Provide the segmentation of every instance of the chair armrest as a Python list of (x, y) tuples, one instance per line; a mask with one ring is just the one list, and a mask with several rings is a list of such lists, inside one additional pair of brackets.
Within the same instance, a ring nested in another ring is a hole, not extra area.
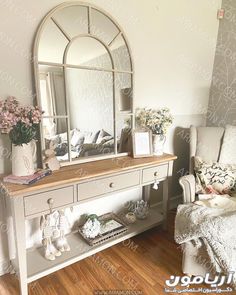
[(196, 185), (196, 181), (194, 175), (188, 175), (181, 177), (179, 180), (179, 182), (183, 190), (183, 202), (186, 203), (190, 203), (195, 201)]

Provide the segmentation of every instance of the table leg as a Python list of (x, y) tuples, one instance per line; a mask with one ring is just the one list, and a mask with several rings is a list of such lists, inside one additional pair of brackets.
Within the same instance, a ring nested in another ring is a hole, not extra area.
[(27, 273), (26, 252), (26, 245), (25, 228), (24, 207), (23, 201), (23, 197), (16, 197), (12, 199), (12, 210), (14, 226), (15, 235), (16, 247), (16, 251), (18, 266), (18, 273), (20, 285), (20, 289), (21, 295), (26, 295), (28, 294)]
[(163, 218), (164, 216), (163, 225), (163, 229), (166, 230), (167, 230), (168, 220), (168, 214), (170, 207), (170, 201), (172, 182), (172, 178), (173, 162), (169, 162), (168, 171), (168, 175), (166, 180), (164, 180), (163, 185)]

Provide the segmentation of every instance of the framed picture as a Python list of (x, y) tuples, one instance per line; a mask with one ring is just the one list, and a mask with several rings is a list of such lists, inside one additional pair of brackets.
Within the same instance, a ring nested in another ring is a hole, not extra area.
[(134, 158), (149, 157), (153, 155), (152, 142), (152, 132), (149, 130), (134, 130), (132, 135), (133, 147), (133, 156)]

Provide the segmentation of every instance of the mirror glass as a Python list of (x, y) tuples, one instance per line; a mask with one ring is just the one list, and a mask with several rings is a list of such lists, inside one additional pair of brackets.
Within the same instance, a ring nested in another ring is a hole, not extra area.
[(35, 66), (36, 72), (38, 100), (39, 104), (44, 111), (41, 129), (42, 150), (53, 148), (59, 161), (64, 162), (75, 162), (79, 160), (88, 161), (102, 157), (114, 157), (121, 153), (128, 153), (128, 135), (133, 127), (133, 81), (132, 62), (126, 40), (122, 31), (105, 13), (94, 7), (83, 4), (71, 4), (67, 3), (52, 12), (47, 16), (39, 30), (36, 39), (35, 53), (36, 59)]
[(106, 44), (109, 45), (113, 40), (119, 33), (120, 32), (117, 26), (112, 22), (110, 18), (109, 18), (101, 12), (96, 9), (92, 9), (91, 12), (91, 34), (92, 34), (96, 36)]
[(75, 5), (74, 6), (70, 6), (59, 10), (53, 15), (53, 18), (60, 27), (71, 39), (74, 38), (80, 34), (88, 34), (88, 7)]
[(129, 152), (131, 151), (130, 130), (132, 127), (132, 115), (128, 115), (120, 113), (120, 114), (117, 115), (117, 121), (116, 128), (117, 134), (117, 149), (118, 153), (122, 153)]
[(119, 35), (110, 46), (110, 48), (113, 60), (114, 60), (114, 65), (117, 70), (123, 71), (127, 71), (131, 72), (131, 60), (128, 48), (125, 41), (123, 36), (121, 35)]
[(68, 130), (68, 124), (67, 119), (63, 118), (43, 118), (42, 123), (42, 128), (43, 146), (44, 150), (50, 149), (54, 148), (56, 156), (59, 161), (68, 161), (69, 159), (68, 143), (69, 141), (67, 130)]
[(123, 73), (116, 73), (115, 76), (116, 96), (116, 107), (118, 112), (122, 112), (131, 113), (132, 111), (133, 98), (132, 81), (132, 76), (131, 74)]
[(67, 115), (66, 106), (66, 102), (65, 85), (63, 68), (59, 67), (40, 65), (38, 70), (39, 72), (40, 91), (42, 108), (44, 111), (44, 116), (60, 116)]
[(69, 107), (70, 117), (70, 126), (72, 131), (74, 131), (71, 141), (72, 150), (78, 153), (77, 157), (87, 157), (95, 155), (100, 155), (104, 153), (114, 153), (114, 132), (113, 95), (113, 76), (111, 72), (77, 69), (66, 69), (67, 91), (67, 96), (70, 103)]
[(66, 63), (72, 65), (76, 65), (90, 67), (94, 67), (106, 69), (112, 69), (112, 66), (111, 59), (106, 48), (98, 41), (96, 39), (89, 37), (82, 37), (73, 41), (67, 53)]
[(47, 22), (47, 25), (43, 27), (42, 33), (39, 44), (38, 53), (38, 60), (43, 62), (58, 63), (63, 63), (63, 59), (65, 48), (68, 44), (69, 42), (53, 21), (49, 19)]

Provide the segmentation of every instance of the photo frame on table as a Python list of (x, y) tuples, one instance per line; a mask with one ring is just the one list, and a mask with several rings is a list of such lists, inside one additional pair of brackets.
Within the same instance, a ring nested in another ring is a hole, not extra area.
[(152, 133), (150, 130), (144, 129), (134, 129), (132, 133), (133, 153), (133, 157), (136, 158), (149, 157), (153, 155), (152, 138)]

